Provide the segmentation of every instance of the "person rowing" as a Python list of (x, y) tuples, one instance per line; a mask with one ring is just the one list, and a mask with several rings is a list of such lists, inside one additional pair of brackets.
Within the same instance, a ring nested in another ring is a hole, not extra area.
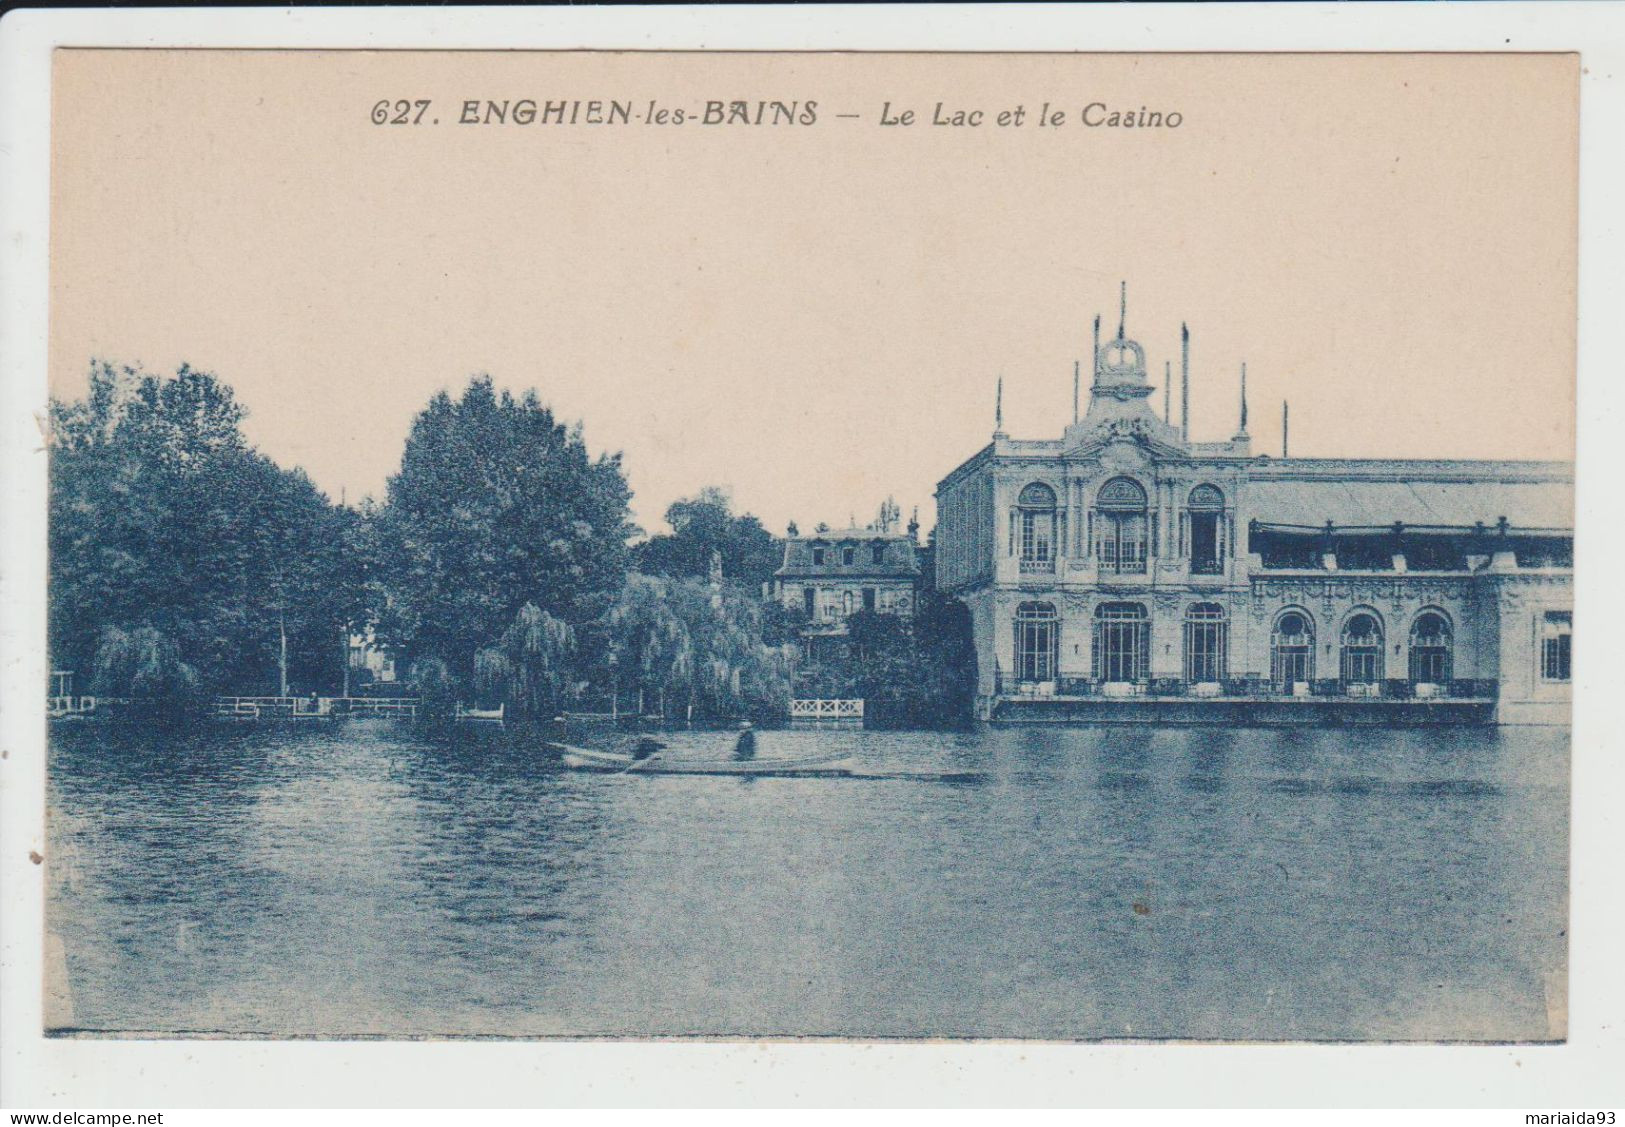
[(733, 760), (746, 761), (755, 759), (756, 745), (756, 734), (749, 720), (741, 721), (741, 730), (736, 740), (733, 756)]

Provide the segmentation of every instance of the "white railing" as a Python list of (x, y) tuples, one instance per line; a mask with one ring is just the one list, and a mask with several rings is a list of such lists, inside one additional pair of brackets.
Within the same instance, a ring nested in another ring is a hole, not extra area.
[(864, 699), (793, 699), (790, 703), (790, 719), (835, 720), (862, 721), (864, 713)]
[(47, 697), (47, 712), (49, 718), (56, 718), (94, 714), (97, 704), (97, 697), (88, 695), (82, 696), (64, 695)]
[(214, 716), (251, 720), (265, 718), (309, 719), (342, 715), (359, 716), (387, 716), (415, 718), (419, 698), (396, 698), (348, 697), (219, 696), (214, 698)]
[(415, 718), (419, 702), (418, 698), (332, 698), (337, 701), (347, 701), (349, 714), (353, 716), (392, 716), (410, 718)]

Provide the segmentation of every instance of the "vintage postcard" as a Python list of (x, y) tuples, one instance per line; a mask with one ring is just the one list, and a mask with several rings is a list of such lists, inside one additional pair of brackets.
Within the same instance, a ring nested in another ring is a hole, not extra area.
[(114, 49), (62, 46), (51, 57), (48, 586), (42, 1031), (51, 1038), (507, 1038), (1563, 1043), (1568, 1035), (1574, 548), (1581, 72), (1577, 52), (1228, 53)]
[(1568, 724), (1572, 596), (1577, 57), (394, 53), (59, 50), (55, 59), (52, 266), (48, 1028), (74, 1034), (762, 1036), (1546, 1041), (1564, 1038)]

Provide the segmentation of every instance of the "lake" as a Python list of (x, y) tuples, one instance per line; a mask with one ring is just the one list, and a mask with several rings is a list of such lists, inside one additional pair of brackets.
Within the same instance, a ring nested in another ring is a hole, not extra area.
[[(562, 770), (526, 733), (485, 729), (438, 736), (378, 721), (336, 726), (203, 726), (185, 735), (99, 721), (53, 726), (48, 791), (48, 1018), (60, 1032), (360, 1036), (733, 1036), (1521, 1040), (1561, 1039), (1566, 1024), (1568, 735), (1563, 729), (1293, 730), (1032, 727), (949, 733), (766, 731), (758, 739), (761, 758), (843, 748), (871, 778), (612, 776)], [(673, 753), (726, 755), (726, 734), (672, 735)]]

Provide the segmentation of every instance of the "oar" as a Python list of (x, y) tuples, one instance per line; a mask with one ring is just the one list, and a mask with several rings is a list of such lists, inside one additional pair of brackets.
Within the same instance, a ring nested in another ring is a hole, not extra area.
[(630, 772), (652, 761), (661, 754), (657, 751), (642, 759), (635, 759), (626, 767), (616, 773), (621, 774)]

